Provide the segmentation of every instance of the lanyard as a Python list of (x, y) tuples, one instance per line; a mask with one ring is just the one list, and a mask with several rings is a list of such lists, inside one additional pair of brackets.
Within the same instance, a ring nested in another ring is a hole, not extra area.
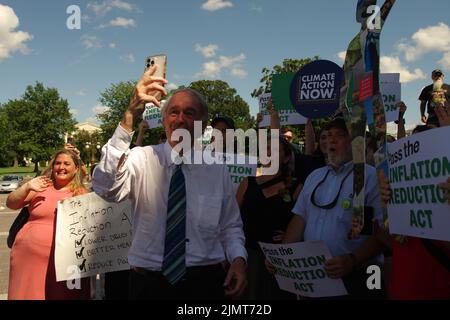
[(326, 205), (319, 205), (315, 200), (315, 194), (318, 188), (326, 179), (330, 171), (329, 169), (326, 174), (322, 180), (317, 184), (312, 193), (310, 199), (313, 205), (319, 208), (324, 209), (331, 209), (335, 207), (337, 203), (340, 194), (344, 183), (347, 178), (353, 170), (349, 170), (349, 171), (342, 180), (338, 191), (336, 196), (332, 202)]

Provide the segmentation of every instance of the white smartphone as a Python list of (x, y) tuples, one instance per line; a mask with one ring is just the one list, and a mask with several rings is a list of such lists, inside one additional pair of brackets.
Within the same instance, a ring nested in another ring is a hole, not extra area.
[[(154, 75), (155, 76), (159, 77), (166, 78), (167, 58), (167, 56), (163, 54), (158, 54), (160, 55), (155, 55), (147, 57), (145, 61), (145, 71), (149, 68), (155, 65), (157, 65), (157, 69)], [(162, 98), (161, 93), (158, 91), (153, 93), (155, 97), (159, 100)]]
[(155, 65), (159, 66), (158, 67), (156, 73), (153, 75), (165, 78), (166, 77), (167, 57), (166, 55), (162, 54), (158, 55), (155, 55), (147, 57), (145, 63), (145, 70)]

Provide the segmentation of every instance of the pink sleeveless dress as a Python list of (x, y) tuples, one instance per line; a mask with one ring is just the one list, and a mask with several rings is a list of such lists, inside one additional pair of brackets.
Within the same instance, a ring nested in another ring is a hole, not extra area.
[(8, 297), (9, 300), (55, 300), (78, 299), (90, 299), (90, 287), (89, 278), (85, 278), (81, 279), (81, 289), (68, 290), (66, 281), (56, 282), (54, 259), (57, 206), (57, 201), (73, 197), (72, 192), (67, 190), (61, 191), (50, 187), (42, 192), (36, 194), (30, 203), (29, 207), (30, 217), (28, 221), (18, 233), (10, 254), (10, 267)]

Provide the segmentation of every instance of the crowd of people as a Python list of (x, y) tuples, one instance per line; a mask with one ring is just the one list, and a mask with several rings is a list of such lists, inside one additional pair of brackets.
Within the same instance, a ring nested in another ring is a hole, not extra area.
[[(343, 279), (349, 298), (398, 299), (450, 299), (450, 269), (429, 252), (431, 248), (450, 260), (450, 242), (390, 235), (382, 214), (382, 201), (388, 202), (391, 195), (388, 181), (378, 186), (373, 157), (376, 148), (370, 135), (366, 135), (365, 206), (372, 215), (373, 228), (352, 241), (347, 237), (352, 225), (353, 164), (350, 133), (344, 120), (337, 116), (321, 129), (317, 141), (310, 119), (305, 126), (305, 147), (303, 152), (293, 142), (293, 130), (281, 126), (277, 112), (269, 105), (271, 129), (281, 129), (278, 154), (279, 167), (275, 174), (244, 178), (235, 193), (226, 165), (191, 164), (187, 159), (190, 153), (174, 151), (179, 140), (175, 137), (177, 129), (185, 129), (191, 134), (189, 143), (193, 148), (195, 140), (194, 121), (201, 121), (204, 130), (209, 119), (207, 102), (196, 90), (185, 88), (174, 91), (161, 109), (165, 135), (158, 145), (142, 146), (142, 136), (147, 128), (145, 121), (140, 123), (146, 102), (161, 106), (154, 92), (166, 95), (166, 79), (153, 76), (156, 66), (148, 69), (137, 83), (132, 99), (113, 135), (102, 150), (102, 156), (92, 175), (92, 190), (108, 201), (118, 202), (129, 198), (131, 202), (133, 239), (128, 255), (130, 270), (106, 274), (106, 299), (231, 299), (297, 299), (302, 298), (280, 289), (275, 279), (273, 267), (266, 259), (257, 242), (282, 243), (323, 240), (334, 257), (325, 261), (325, 271), (330, 279)], [(75, 146), (70, 145), (53, 155), (48, 171), (26, 183), (8, 196), (7, 206), (16, 210), (28, 205), (30, 218), (18, 234), (11, 251), (8, 299), (90, 299), (88, 279), (84, 278), (80, 290), (69, 290), (64, 282), (56, 282), (54, 259), (57, 202), (88, 192), (81, 182), (86, 173)], [(431, 76), (438, 85), (425, 88), (420, 96), (422, 119), (426, 124), (417, 131), (450, 125), (449, 92), (443, 84), (443, 71), (435, 70)], [(387, 285), (377, 292), (367, 289), (365, 267), (371, 263), (383, 267)], [(221, 132), (235, 128), (233, 119), (220, 116), (212, 121), (212, 126)], [(406, 110), (404, 103), (399, 103), (398, 139), (405, 136), (403, 116)], [(450, 206), (450, 177), (442, 177), (442, 187)], [(132, 145), (134, 131), (140, 125), (137, 141)], [(426, 104), (428, 108), (428, 117), (424, 114)], [(269, 139), (268, 154), (272, 150)]]

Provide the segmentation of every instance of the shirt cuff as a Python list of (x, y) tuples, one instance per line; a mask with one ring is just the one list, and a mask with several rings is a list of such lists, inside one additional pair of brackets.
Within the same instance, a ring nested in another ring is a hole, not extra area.
[(228, 261), (231, 263), (237, 258), (240, 257), (244, 259), (247, 264), (248, 257), (247, 252), (244, 247), (241, 248), (236, 248), (227, 254)]
[(128, 150), (132, 140), (133, 134), (134, 136), (134, 131), (130, 133), (127, 131), (119, 124), (114, 133), (110, 141), (110, 144), (118, 150), (124, 152)]

